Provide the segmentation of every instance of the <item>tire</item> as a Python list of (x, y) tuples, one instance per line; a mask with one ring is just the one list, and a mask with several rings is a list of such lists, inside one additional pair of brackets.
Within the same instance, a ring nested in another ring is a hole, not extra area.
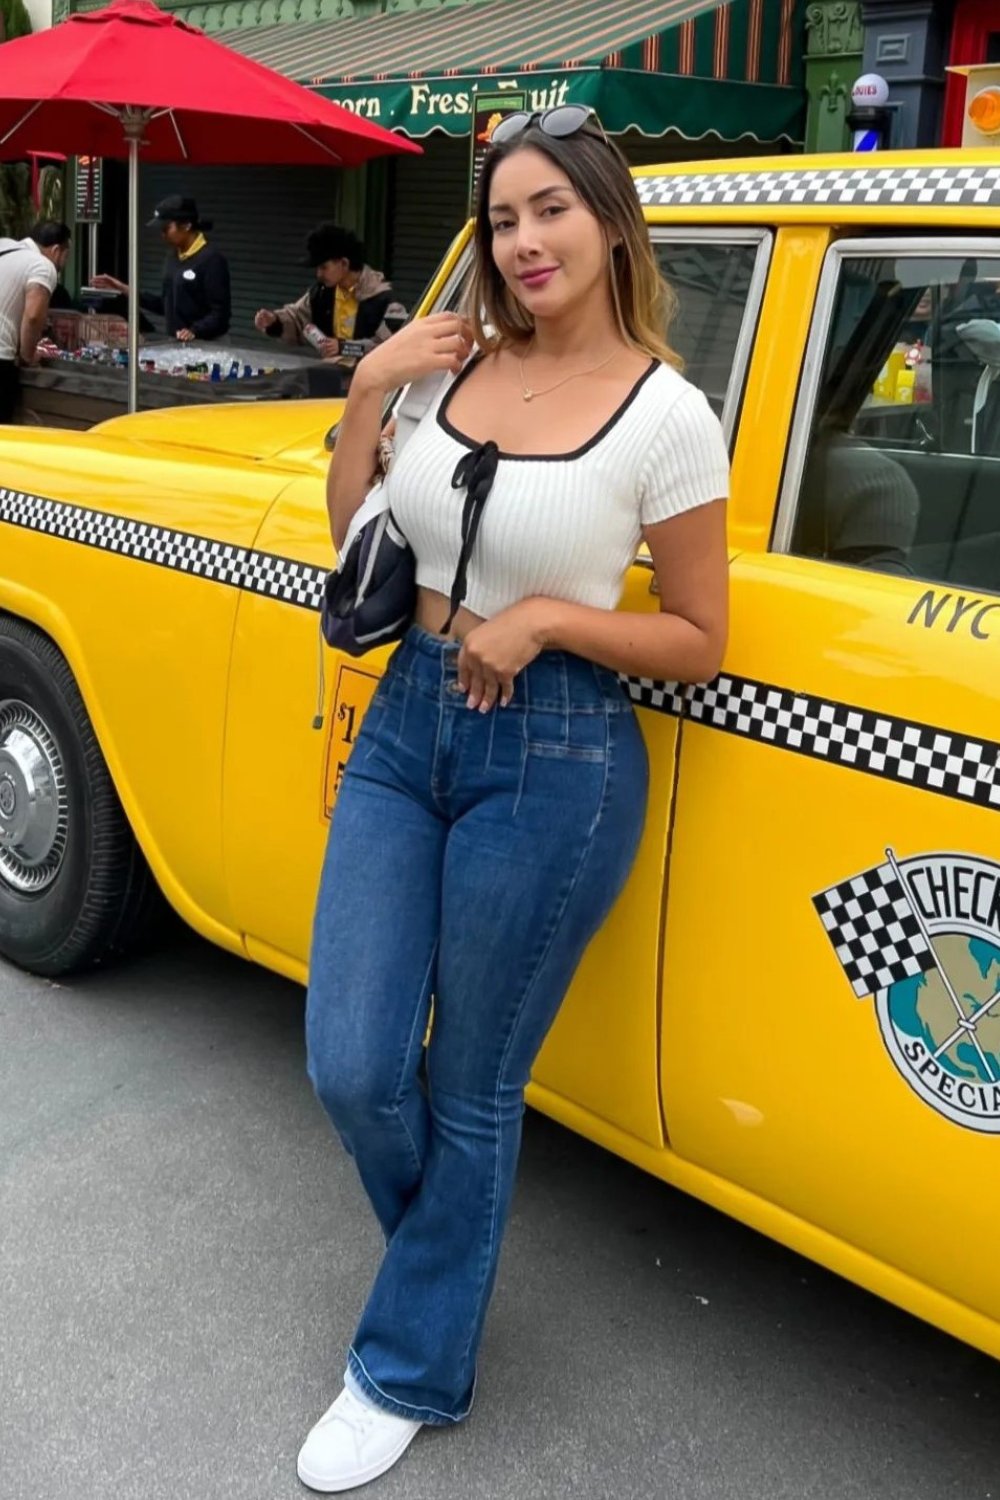
[(0, 956), (37, 975), (56, 976), (87, 968), (135, 944), (147, 932), (161, 899), (125, 816), (68, 663), (49, 638), (17, 618), (0, 614)]

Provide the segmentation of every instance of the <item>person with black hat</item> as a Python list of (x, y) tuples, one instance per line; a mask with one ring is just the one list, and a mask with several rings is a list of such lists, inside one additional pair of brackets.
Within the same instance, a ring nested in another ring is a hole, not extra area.
[(406, 309), (399, 303), (387, 278), (366, 264), (364, 246), (355, 233), (333, 224), (324, 222), (308, 234), (303, 264), (315, 269), (315, 284), (296, 301), (274, 310), (260, 309), (253, 319), (257, 330), (290, 343), (308, 343), (317, 348), (323, 358), (353, 363), (400, 328), (407, 319)]
[[(159, 227), (164, 239), (174, 252), (165, 265), (161, 296), (140, 293), (140, 306), (148, 311), (164, 316), (168, 335), (182, 341), (219, 339), (229, 331), (231, 317), (231, 298), (228, 262), (222, 253), (205, 238), (211, 222), (200, 219), (194, 198), (175, 194), (158, 203), (148, 227)], [(93, 278), (94, 286), (118, 291), (127, 297), (130, 293), (129, 285), (112, 276), (102, 273)]]

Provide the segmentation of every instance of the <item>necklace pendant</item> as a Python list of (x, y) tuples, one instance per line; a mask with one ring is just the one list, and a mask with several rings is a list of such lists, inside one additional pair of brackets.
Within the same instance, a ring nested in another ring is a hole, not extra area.
[(529, 402), (533, 399), (535, 392), (530, 389), (523, 389), (522, 394), (524, 402)]

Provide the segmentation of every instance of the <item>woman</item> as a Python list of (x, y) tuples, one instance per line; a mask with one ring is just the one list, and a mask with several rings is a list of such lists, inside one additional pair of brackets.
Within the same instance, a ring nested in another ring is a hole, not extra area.
[[(344, 1390), (309, 1435), (299, 1457), (299, 1478), (317, 1491), (338, 1492), (366, 1482), (395, 1464), (422, 1424), (455, 1424), (471, 1410), (478, 1349), (512, 1191), (528, 1073), (584, 951), (621, 890), (635, 856), (646, 808), (647, 764), (642, 738), (617, 673), (699, 682), (718, 672), (726, 634), (725, 443), (705, 398), (682, 378), (664, 336), (668, 304), (627, 167), (588, 110), (572, 107), (512, 118), (497, 132), (482, 174), (470, 323), (448, 313), (417, 321), (363, 360), (351, 391), (328, 479), (328, 507), (338, 545), (369, 484), (386, 393), (438, 370), (442, 387), (389, 476), (394, 515), (417, 555), (417, 620), (394, 655), (366, 717), (339, 792), (316, 914), (307, 1015), (310, 1078), (357, 1167), (387, 1240), (385, 1255), (349, 1354)], [(659, 615), (614, 611), (639, 541), (647, 541), (660, 587)], [(476, 469), (493, 479), (461, 593), (462, 490)], [(433, 998), (425, 1089), (417, 1078)]]

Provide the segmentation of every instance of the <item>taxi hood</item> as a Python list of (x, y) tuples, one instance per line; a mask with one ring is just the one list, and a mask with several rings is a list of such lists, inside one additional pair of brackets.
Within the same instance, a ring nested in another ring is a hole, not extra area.
[(292, 401), (253, 401), (171, 407), (112, 418), (90, 430), (131, 443), (189, 449), (263, 463), (276, 462), (282, 467), (311, 467), (327, 458), (324, 440), (328, 431), (342, 417), (343, 401), (298, 400)]

